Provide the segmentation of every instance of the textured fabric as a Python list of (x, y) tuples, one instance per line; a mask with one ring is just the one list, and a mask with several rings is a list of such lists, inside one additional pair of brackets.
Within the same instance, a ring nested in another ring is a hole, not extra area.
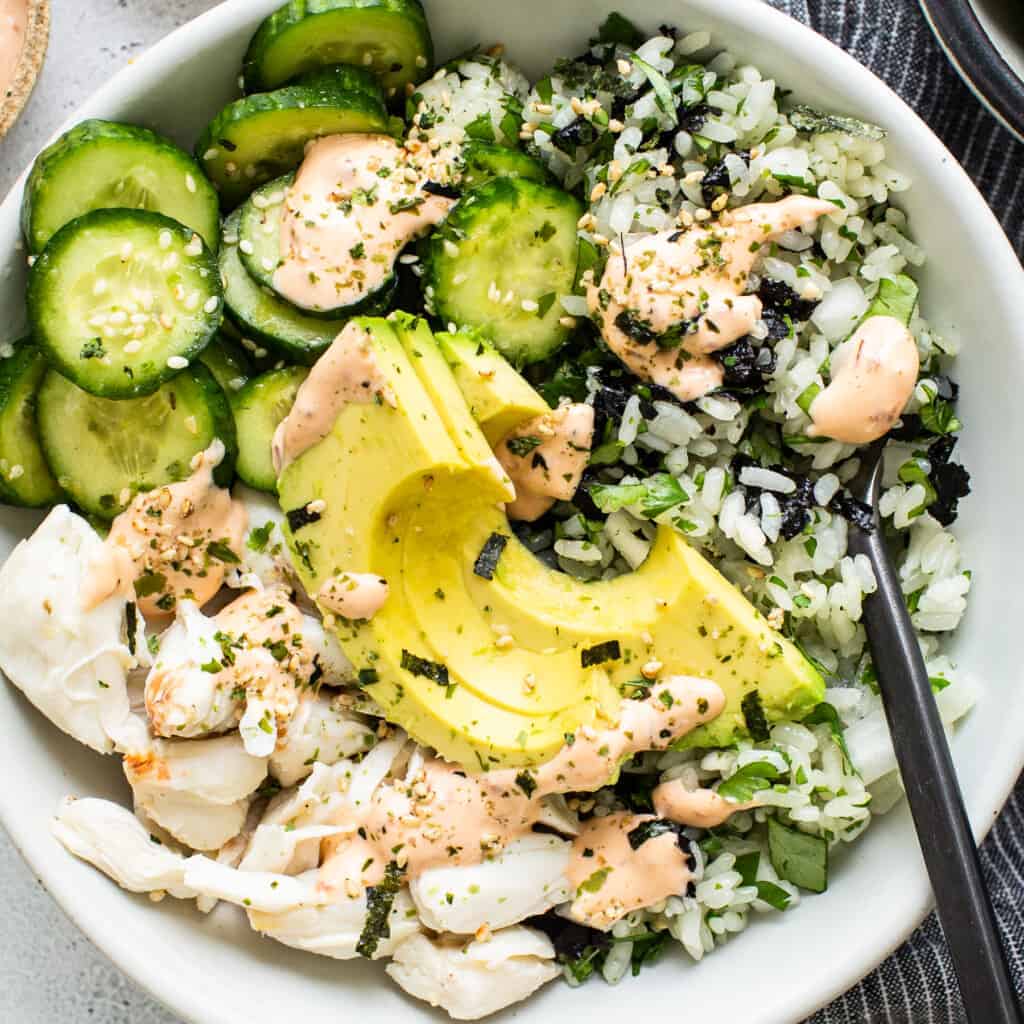
[[(881, 77), (919, 113), (962, 164), (997, 214), (1019, 257), (1024, 256), (1024, 148), (983, 107), (958, 76), (931, 33), (916, 0), (768, 0), (773, 4), (832, 40)], [(810, 1019), (809, 1024), (960, 1024), (966, 1020), (949, 957), (936, 917), (933, 913), (902, 948), (842, 997)], [(1024, 991), (1024, 777), (982, 849), (983, 870), (994, 902), (1019, 993)]]

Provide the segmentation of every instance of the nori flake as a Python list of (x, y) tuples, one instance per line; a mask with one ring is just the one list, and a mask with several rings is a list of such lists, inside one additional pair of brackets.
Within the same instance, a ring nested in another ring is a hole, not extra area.
[(495, 532), (489, 536), (475, 562), (473, 569), (474, 574), (487, 580), (492, 580), (499, 561), (509, 539), (507, 535)]
[(422, 191), (428, 194), (453, 199), (459, 199), (461, 195), (460, 190), (450, 185), (445, 185), (437, 182), (427, 181), (422, 186)]
[(784, 282), (766, 277), (762, 281), (756, 294), (762, 303), (762, 319), (768, 328), (770, 340), (779, 340), (788, 336), (792, 325), (805, 322), (809, 319), (818, 303), (810, 300), (803, 299)]
[(393, 860), (387, 866), (384, 879), (379, 885), (367, 888), (367, 916), (355, 950), (359, 955), (368, 958), (373, 957), (381, 940), (390, 938), (391, 933), (390, 929), (389, 918), (395, 899), (402, 885), (403, 872)]
[(875, 529), (873, 510), (869, 505), (856, 499), (844, 491), (839, 491), (829, 503), (829, 510), (845, 518), (852, 524), (869, 533)]
[(136, 639), (138, 619), (137, 612), (137, 606), (135, 602), (131, 601), (126, 604), (126, 628), (127, 644), (130, 654), (135, 656), (137, 643)]
[(618, 640), (610, 640), (582, 650), (581, 655), (581, 667), (586, 668), (607, 662), (621, 659), (621, 648)]
[(627, 838), (631, 849), (635, 851), (641, 847), (647, 841), (668, 833), (679, 834), (680, 828), (677, 824), (665, 819), (656, 819), (642, 822), (627, 833)]
[(298, 508), (290, 510), (286, 513), (286, 516), (290, 530), (294, 533), (304, 527), (317, 522), (322, 518), (322, 513), (309, 511), (308, 504)]
[(755, 742), (764, 742), (770, 738), (770, 734), (760, 695), (757, 690), (751, 690), (742, 697), (741, 708), (748, 731)]
[(401, 656), (401, 668), (415, 675), (427, 678), (440, 685), (445, 686), (449, 685), (449, 673), (445, 665), (422, 658), (404, 649)]
[(516, 785), (525, 793), (527, 797), (531, 797), (537, 788), (537, 784), (531, 773), (527, 770), (523, 770), (518, 773), (515, 778)]
[(946, 435), (929, 446), (927, 456), (932, 468), (930, 479), (938, 497), (927, 510), (943, 526), (948, 526), (954, 522), (957, 516), (959, 500), (971, 492), (969, 472), (961, 465), (950, 461), (957, 439), (954, 435)]
[[(767, 349), (755, 350), (747, 337), (739, 340), (713, 353), (714, 358), (722, 364), (724, 371), (724, 387), (732, 391), (756, 393), (764, 390), (767, 378), (773, 373), (776, 365), (776, 358), (773, 350)], [(765, 357), (760, 356), (762, 352), (766, 353)]]

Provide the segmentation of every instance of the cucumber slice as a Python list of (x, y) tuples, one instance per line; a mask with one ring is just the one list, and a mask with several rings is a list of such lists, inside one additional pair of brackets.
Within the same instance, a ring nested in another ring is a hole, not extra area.
[(200, 361), (211, 373), (224, 392), (230, 397), (242, 389), (254, 373), (252, 363), (241, 344), (227, 337), (220, 331), (200, 356)]
[(499, 177), (466, 194), (427, 243), (428, 258), (425, 284), (431, 288), (436, 312), (441, 321), (481, 329), (510, 361), (519, 366), (547, 358), (566, 341), (570, 330), (560, 323), (563, 312), (558, 297), (572, 292), (577, 261), (577, 221), (583, 210), (578, 200), (560, 189), (519, 178)]
[(380, 87), (371, 74), (358, 68), (340, 66), (304, 77), (294, 84), (269, 92), (249, 96), (231, 103), (214, 118), (198, 142), (195, 153), (219, 192), (225, 208), (232, 209), (258, 186), (294, 169), (301, 161), (306, 142), (323, 136), (355, 132), (388, 132), (389, 122)]
[(274, 289), (274, 275), (280, 261), (280, 228), (287, 192), (295, 178), (292, 174), (278, 179), (256, 190), (242, 206), (238, 230), (240, 259), (251, 277), (262, 286), (271, 290), (280, 300), (289, 304), (303, 315), (319, 319), (334, 320), (359, 315), (374, 315), (386, 307), (395, 288), (394, 275), (389, 276), (378, 289), (362, 297), (358, 302), (325, 310), (297, 307)]
[(496, 178), (503, 177), (521, 178), (541, 183), (552, 183), (552, 178), (542, 163), (519, 150), (492, 143), (470, 141), (463, 148), (463, 167), (460, 185), (466, 189), (476, 188)]
[(224, 286), (224, 298), (227, 315), (244, 338), (254, 341), (291, 361), (311, 365), (335, 338), (340, 328), (337, 322), (320, 319), (305, 314), (258, 284), (248, 273), (241, 260), (238, 234), (241, 211), (237, 211), (226, 220), (223, 242), (219, 254), (220, 273)]
[(139, 126), (99, 120), (86, 120), (67, 132), (38, 156), (26, 184), (21, 213), (23, 230), (30, 250), (37, 254), (61, 227), (91, 210), (117, 208), (142, 209), (164, 214), (196, 230), (213, 251), (218, 246), (220, 225), (217, 194), (194, 159), (167, 139)]
[(271, 456), (271, 443), (277, 427), (290, 411), (299, 388), (309, 371), (303, 367), (287, 367), (266, 373), (252, 380), (232, 398), (231, 405), (234, 413), (239, 446), (237, 470), (239, 478), (252, 487), (266, 492), (277, 493), (277, 478)]
[(217, 483), (227, 487), (233, 478), (237, 449), (234, 423), (228, 401), (210, 372), (203, 365), (195, 365), (149, 396), (128, 400), (111, 400), (90, 395), (53, 370), (47, 373), (38, 392), (38, 423), (42, 447), (51, 470), (64, 490), (83, 510), (104, 519), (113, 519), (129, 502), (134, 494), (183, 479), (189, 475), (191, 458), (219, 437), (227, 452), (213, 475)]
[(327, 65), (348, 64), (367, 68), (379, 77), (390, 98), (409, 83), (421, 81), (433, 68), (433, 47), (426, 17), (419, 0), (292, 0), (267, 18), (253, 37), (243, 63), (244, 84), (247, 92), (259, 92), (275, 88), (299, 75)]
[(37, 348), (27, 339), (16, 343), (14, 354), (0, 361), (0, 502), (30, 507), (41, 507), (58, 503), (63, 495), (46, 462), (40, 444), (36, 421), (36, 398), (39, 385), (47, 370), (46, 361)]
[(192, 229), (152, 211), (95, 210), (62, 227), (53, 237), (30, 271), (27, 298), (29, 320), (35, 337), (52, 365), (82, 388), (102, 397), (129, 398), (151, 393), (201, 353), (215, 333), (222, 317), (221, 285), (215, 257)]

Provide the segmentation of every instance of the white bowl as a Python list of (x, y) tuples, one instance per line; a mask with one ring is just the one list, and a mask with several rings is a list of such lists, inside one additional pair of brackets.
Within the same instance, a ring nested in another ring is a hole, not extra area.
[[(509, 56), (533, 76), (546, 70), (555, 56), (576, 54), (607, 11), (617, 8), (651, 31), (664, 22), (711, 30), (715, 38), (815, 104), (861, 116), (890, 128), (891, 162), (916, 179), (905, 203), (918, 240), (932, 256), (921, 278), (926, 312), (939, 329), (962, 336), (966, 352), (955, 371), (963, 386), (962, 413), (969, 427), (962, 452), (974, 475), (975, 494), (965, 504), (958, 531), (975, 578), (971, 609), (954, 645), (954, 654), (989, 690), (956, 736), (955, 753), (976, 833), (985, 834), (1023, 766), (1024, 703), (1018, 699), (1021, 660), (1017, 640), (1024, 613), (1024, 546), (1015, 545), (1010, 519), (1024, 504), (1024, 483), (1011, 442), (1024, 436), (1024, 329), (1019, 311), (1024, 274), (994, 217), (963, 171), (922, 122), (874, 76), (821, 37), (756, 0), (520, 0), (502, 5), (462, 0), (427, 0), (431, 23), (442, 59), (478, 42), (505, 41)], [(90, 937), (123, 969), (182, 1017), (207, 1024), (286, 1020), (300, 1014), (304, 1024), (333, 1024), (342, 1017), (388, 1023), (424, 1013), (386, 981), (378, 964), (324, 960), (257, 937), (230, 907), (202, 919), (190, 905), (130, 895), (59, 847), (49, 832), (50, 817), (63, 794), (97, 795), (125, 801), (129, 794), (115, 759), (103, 759), (62, 736), (7, 685), (0, 687), (0, 819), (50, 892)], [(598, 1024), (644, 1015), (645, 1019), (740, 1015), (749, 1024), (795, 1022), (851, 985), (905, 939), (929, 905), (929, 887), (905, 807), (880, 820), (854, 848), (837, 856), (830, 893), (805, 900), (794, 913), (755, 921), (747, 932), (696, 966), (673, 954), (641, 977), (611, 988), (596, 980), (579, 992), (555, 983), (517, 1011), (520, 1020), (535, 1021), (584, 1017)], [(209, 117), (234, 95), (240, 59), (253, 28), (277, 0), (231, 0), (180, 29), (116, 76), (76, 114), (150, 123), (190, 146)], [(21, 320), (24, 255), (17, 252), (20, 182), (0, 209), (0, 244), (9, 273), (0, 277), (9, 322)], [(30, 529), (38, 517), (5, 509), (0, 512), (0, 558)]]

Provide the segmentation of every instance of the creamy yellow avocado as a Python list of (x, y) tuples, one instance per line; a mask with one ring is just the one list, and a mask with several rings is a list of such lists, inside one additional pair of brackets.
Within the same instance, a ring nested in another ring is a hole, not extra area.
[[(474, 768), (534, 764), (551, 757), (580, 725), (613, 722), (628, 683), (644, 683), (641, 667), (658, 662), (662, 675), (689, 674), (711, 678), (726, 692), (726, 708), (715, 721), (686, 737), (689, 745), (726, 745), (747, 734), (742, 698), (756, 689), (766, 719), (799, 718), (823, 698), (823, 681), (796, 648), (773, 631), (749, 603), (673, 529), (661, 527), (648, 560), (635, 572), (611, 581), (586, 583), (545, 567), (515, 539), (503, 509), (513, 491), (458, 386), (477, 374), (481, 358), (493, 369), (496, 352), (449, 341), (443, 354), (424, 321), (401, 319), (360, 321), (372, 337), (373, 353), (394, 401), (344, 405), (330, 434), (285, 469), (278, 484), (285, 512), (322, 498), (322, 517), (288, 536), (303, 583), (314, 596), (327, 579), (340, 573), (372, 573), (388, 580), (388, 598), (369, 622), (338, 621), (337, 634), (367, 689), (393, 720), (449, 760)], [(543, 400), (506, 363), (483, 381), (515, 376), (514, 414), (502, 410), (498, 390), (487, 388), (485, 420), (492, 425), (535, 415)], [(501, 549), (492, 573), (480, 558), (485, 549)]]

